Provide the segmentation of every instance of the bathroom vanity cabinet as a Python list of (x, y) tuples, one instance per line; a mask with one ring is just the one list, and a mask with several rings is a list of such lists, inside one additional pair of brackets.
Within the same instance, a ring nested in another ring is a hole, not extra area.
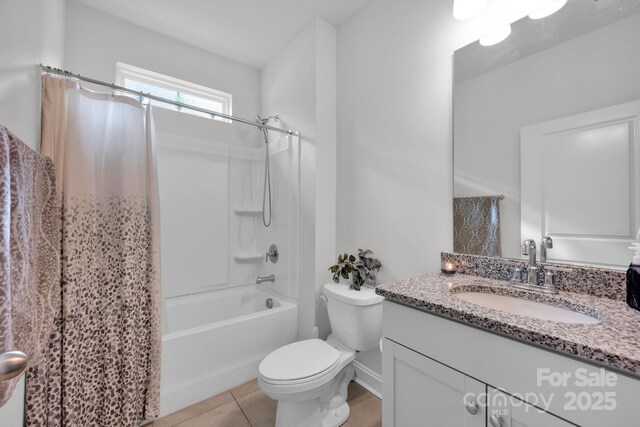
[(628, 426), (640, 425), (637, 409), (640, 397), (640, 380), (636, 377), (608, 369), (497, 334), (420, 310), (389, 301), (384, 301), (383, 376), (383, 427), (427, 426), (450, 427), (501, 427)]

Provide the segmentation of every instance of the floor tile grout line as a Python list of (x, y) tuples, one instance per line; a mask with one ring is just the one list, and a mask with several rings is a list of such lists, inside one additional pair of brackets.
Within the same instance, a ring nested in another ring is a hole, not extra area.
[(246, 420), (250, 427), (254, 427), (253, 426), (251, 422), (248, 417), (244, 411), (244, 410), (233, 393), (232, 394), (232, 398), (233, 396), (234, 400), (241, 411)]
[[(218, 408), (224, 405), (218, 405), (220, 406), (214, 408), (210, 408), (209, 410), (194, 415), (181, 421), (168, 427), (177, 427), (181, 424), (185, 423), (188, 421), (207, 413)], [(226, 403), (230, 403), (232, 402), (228, 402)]]
[[(210, 408), (205, 411), (199, 413), (184, 419), (176, 423), (172, 423), (169, 427), (177, 427), (182, 424), (188, 421), (207, 413), (217, 409), (223, 406), (232, 402), (233, 401), (227, 402), (214, 407)], [(235, 396), (229, 391), (227, 391), (231, 396), (238, 406), (240, 407), (239, 403), (235, 400)], [(171, 414), (167, 414), (166, 417), (173, 415), (178, 412), (185, 410), (187, 408), (184, 408)], [(197, 403), (202, 403), (209, 399), (206, 399)]]

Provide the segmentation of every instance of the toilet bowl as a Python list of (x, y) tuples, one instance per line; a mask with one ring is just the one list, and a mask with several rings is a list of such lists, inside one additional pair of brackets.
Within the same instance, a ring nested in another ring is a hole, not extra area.
[(347, 390), (349, 382), (354, 379), (355, 372), (351, 362), (356, 358), (356, 352), (376, 347), (382, 334), (382, 297), (376, 295), (373, 288), (364, 288), (360, 291), (350, 290), (346, 285), (330, 283), (324, 286), (330, 321), (333, 332), (326, 340), (312, 339), (296, 342), (277, 349), (264, 358), (259, 367), (258, 383), (265, 394), (278, 402), (276, 417), (276, 427), (337, 427), (346, 422), (349, 416), (349, 407), (347, 403)]

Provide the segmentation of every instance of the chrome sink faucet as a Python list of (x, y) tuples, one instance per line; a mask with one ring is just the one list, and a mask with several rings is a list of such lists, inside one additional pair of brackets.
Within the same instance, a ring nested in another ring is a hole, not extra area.
[[(500, 261), (502, 264), (512, 266), (513, 270), (509, 282), (511, 287), (538, 292), (555, 294), (559, 292), (556, 282), (557, 277), (555, 273), (560, 272), (571, 273), (574, 269), (546, 264), (541, 268), (544, 268), (544, 281), (539, 283), (538, 276), (541, 269), (540, 265), (536, 263), (536, 243), (531, 239), (526, 239), (522, 245), (522, 254), (529, 257), (528, 264), (526, 268), (527, 274), (526, 284), (522, 279), (522, 261), (508, 260), (504, 260)], [(551, 238), (543, 238), (542, 243), (548, 248), (552, 245)], [(568, 280), (565, 275), (559, 278), (564, 281)]]
[(535, 241), (531, 239), (528, 239), (523, 242), (522, 249), (522, 255), (526, 255), (529, 256), (529, 263), (527, 269), (528, 285), (538, 285), (538, 271), (539, 269), (536, 263), (536, 245)]

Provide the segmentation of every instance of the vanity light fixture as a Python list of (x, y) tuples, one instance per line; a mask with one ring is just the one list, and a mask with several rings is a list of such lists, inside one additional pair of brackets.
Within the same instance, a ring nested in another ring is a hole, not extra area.
[(497, 28), (496, 30), (480, 38), (479, 41), (482, 46), (491, 46), (501, 42), (507, 38), (511, 33), (511, 24), (507, 24)]
[(532, 13), (528, 15), (530, 19), (536, 20), (544, 18), (553, 14), (560, 10), (567, 2), (567, 0), (553, 0), (541, 8)]
[(456, 19), (461, 20), (466, 20), (476, 16), (482, 12), (486, 6), (488, 0), (454, 0), (453, 9), (453, 14)]

